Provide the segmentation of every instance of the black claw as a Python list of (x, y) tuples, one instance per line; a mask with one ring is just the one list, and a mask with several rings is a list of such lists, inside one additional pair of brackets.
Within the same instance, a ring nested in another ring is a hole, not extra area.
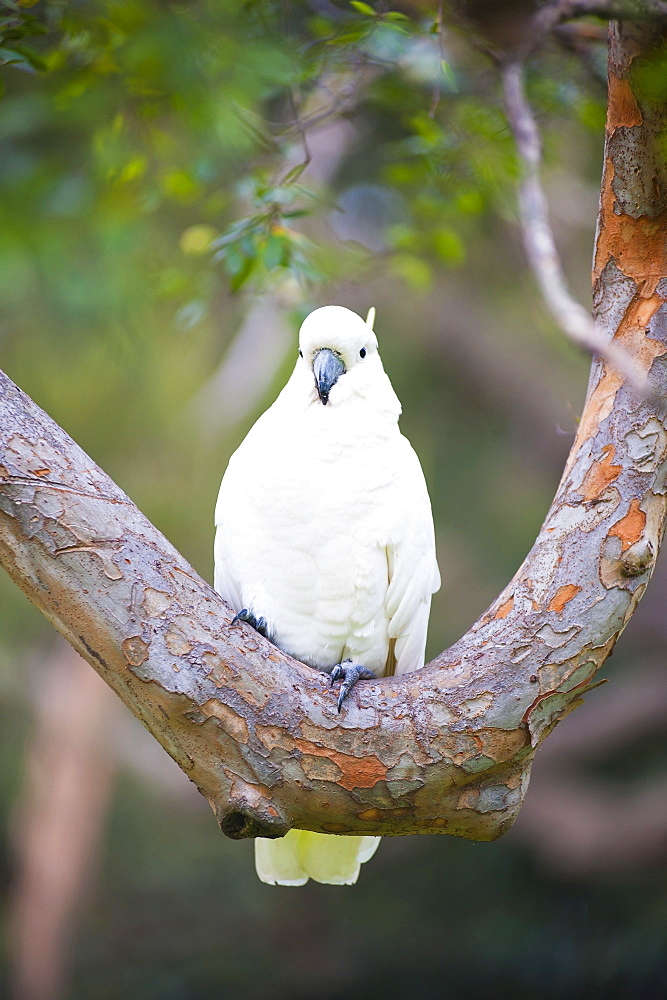
[(269, 638), (268, 631), (268, 624), (266, 618), (261, 617), (256, 620), (256, 622), (254, 626), (255, 630), (265, 638)]
[(341, 664), (336, 664), (333, 668), (330, 675), (331, 681), (331, 687), (333, 687), (335, 681), (344, 677), (344, 669)]
[(244, 608), (235, 615), (231, 623), (233, 625), (240, 621), (247, 623), (265, 638), (269, 638), (268, 631), (268, 625), (267, 620), (263, 617), (257, 618), (249, 609)]
[(332, 667), (331, 676), (331, 686), (337, 679), (342, 681), (337, 702), (338, 712), (339, 714), (344, 701), (358, 680), (363, 679), (371, 679), (375, 677), (374, 672), (367, 668), (355, 663), (351, 660), (346, 660)]

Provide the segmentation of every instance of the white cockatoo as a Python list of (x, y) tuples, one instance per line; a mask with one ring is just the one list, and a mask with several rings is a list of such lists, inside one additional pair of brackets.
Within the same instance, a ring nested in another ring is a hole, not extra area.
[[(440, 586), (430, 502), (419, 459), (397, 426), (401, 406), (383, 369), (373, 328), (373, 309), (366, 321), (343, 306), (327, 306), (314, 310), (301, 325), (298, 357), (291, 377), (273, 405), (260, 417), (231, 458), (221, 484), (215, 515), (215, 588), (238, 615), (290, 655), (340, 681), (338, 712), (357, 679), (411, 672), (423, 666), (431, 596)], [(282, 839), (256, 839), (255, 861), (259, 878), (271, 884), (302, 885), (310, 878), (329, 884), (354, 884), (362, 862), (372, 857), (380, 837), (329, 835), (293, 830)]]

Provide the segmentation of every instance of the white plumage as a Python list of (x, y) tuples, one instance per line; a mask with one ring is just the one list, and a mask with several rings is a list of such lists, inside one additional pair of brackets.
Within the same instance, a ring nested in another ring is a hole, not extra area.
[[(414, 671), (423, 665), (431, 595), (439, 586), (430, 502), (418, 458), (397, 427), (401, 406), (383, 369), (371, 324), (344, 307), (326, 306), (311, 313), (301, 326), (297, 364), (288, 382), (273, 405), (258, 420), (230, 460), (221, 485), (215, 515), (215, 588), (236, 611), (243, 609), (266, 619), (269, 635), (280, 648), (310, 666), (327, 671), (347, 659), (372, 670), (376, 676)], [(293, 830), (283, 840), (256, 840), (256, 866), (261, 879), (274, 884), (304, 884), (309, 877), (336, 885), (356, 882), (360, 864), (374, 853), (380, 838), (323, 835)]]

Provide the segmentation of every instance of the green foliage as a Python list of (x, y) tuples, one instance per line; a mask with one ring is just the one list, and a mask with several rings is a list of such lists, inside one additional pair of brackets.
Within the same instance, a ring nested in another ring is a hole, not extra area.
[[(0, 0), (0, 69), (10, 66), (31, 72), (44, 68), (44, 62), (36, 46), (27, 40), (44, 34), (46, 30), (39, 20), (29, 10), (37, 0), (23, 0), (22, 4), (11, 0)], [(0, 94), (4, 91), (3, 81), (0, 77)]]
[[(393, 255), (389, 267), (414, 287), (426, 287), (439, 267), (458, 267), (487, 212), (511, 213), (516, 164), (493, 76), (479, 73), (441, 33), (439, 23), (359, 2), (289, 8), (264, 0), (161, 5), (157, 0), (96, 0), (80, 5), (45, 0), (35, 12), (8, 0), (3, 21), (5, 73), (18, 68), (47, 71), (38, 88), (12, 85), (3, 139), (9, 142), (9, 185), (39, 192), (34, 206), (57, 214), (79, 209), (114, 228), (123, 218), (128, 240), (140, 217), (145, 228), (178, 218), (184, 232), (200, 225), (213, 227), (210, 251), (161, 268), (157, 259), (151, 287), (158, 298), (172, 299), (176, 316), (205, 316), (226, 284), (233, 293), (246, 287), (261, 288), (288, 274), (307, 290), (336, 277), (343, 248), (323, 245), (321, 226), (315, 243), (309, 218), (334, 214), (337, 194), (357, 178), (391, 191), (402, 200), (402, 218), (385, 223), (384, 252)], [(364, 116), (366, 149), (343, 160), (329, 193), (308, 182), (308, 138), (322, 122), (350, 113)], [(564, 77), (535, 73), (531, 92), (541, 112), (556, 117), (574, 112), (584, 122), (597, 125), (600, 105), (581, 89), (580, 72)], [(57, 148), (29, 150), (31, 135), (47, 121), (68, 140)], [(347, 78), (347, 99), (316, 100), (318, 91)], [(365, 272), (375, 267), (371, 252), (362, 260), (356, 246), (355, 265)], [(304, 149), (293, 169), (295, 144)], [(185, 301), (186, 287), (195, 293)]]
[(262, 275), (266, 277), (278, 269), (289, 272), (303, 281), (320, 279), (324, 277), (311, 262), (312, 244), (304, 235), (290, 227), (290, 221), (301, 218), (309, 212), (302, 204), (311, 204), (316, 197), (314, 193), (296, 182), (306, 165), (300, 164), (285, 175), (278, 184), (270, 184), (256, 177), (248, 179), (240, 195), (257, 206), (257, 212), (231, 224), (221, 236), (213, 241), (212, 246), (216, 251), (214, 261), (222, 260), (230, 277), (232, 290), (236, 291), (253, 276), (258, 284)]

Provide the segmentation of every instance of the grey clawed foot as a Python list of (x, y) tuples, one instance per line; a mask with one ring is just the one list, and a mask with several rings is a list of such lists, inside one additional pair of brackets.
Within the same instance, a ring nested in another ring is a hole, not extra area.
[(334, 666), (330, 674), (331, 680), (331, 687), (338, 680), (342, 681), (337, 701), (338, 711), (340, 713), (343, 702), (359, 679), (373, 679), (375, 675), (373, 671), (353, 662), (352, 660), (348, 659)]
[(238, 621), (242, 621), (248, 624), (264, 637), (270, 639), (268, 632), (268, 625), (267, 620), (263, 617), (256, 617), (249, 609), (244, 608), (235, 615), (231, 623), (233, 625)]

